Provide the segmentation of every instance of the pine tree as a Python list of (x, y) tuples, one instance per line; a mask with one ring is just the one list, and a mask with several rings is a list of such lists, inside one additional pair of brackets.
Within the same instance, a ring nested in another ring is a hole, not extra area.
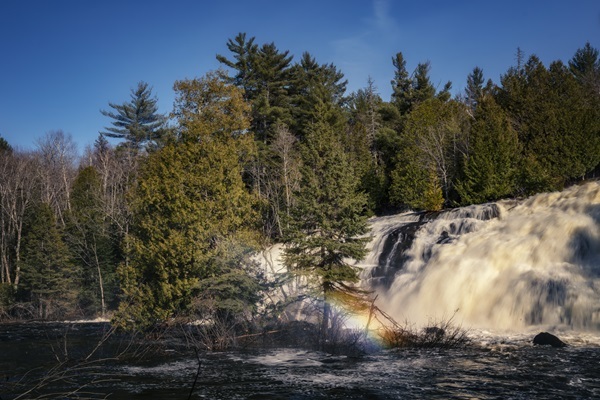
[(515, 194), (517, 175), (521, 151), (516, 132), (512, 128), (508, 117), (491, 96), (480, 98), (476, 109), (475, 120), (472, 125), (469, 138), (470, 144), (468, 157), (464, 161), (463, 173), (465, 177), (457, 183), (457, 190), (463, 204), (481, 203), (495, 200)]
[(67, 241), (82, 268), (82, 289), (79, 300), (81, 308), (89, 314), (106, 314), (108, 305), (118, 290), (115, 286), (115, 249), (111, 240), (110, 227), (107, 220), (108, 216), (104, 213), (102, 201), (102, 183), (99, 175), (94, 167), (90, 166), (81, 170), (74, 182), (71, 193), (72, 207), (67, 226), (68, 230)]
[(289, 124), (291, 120), (288, 91), (290, 80), (290, 64), (293, 57), (288, 55), (289, 51), (280, 52), (274, 43), (262, 45), (254, 58), (254, 77), (256, 88), (256, 92), (252, 102), (252, 123), (256, 139), (270, 145), (273, 139), (275, 126), (279, 123)]
[[(294, 119), (292, 125), (292, 129), (296, 135), (300, 138), (304, 137), (308, 125), (317, 118), (317, 107), (323, 103), (328, 103), (339, 107), (343, 104), (347, 83), (342, 72), (337, 69), (334, 64), (319, 64), (315, 58), (308, 52), (304, 52), (299, 63), (295, 64), (292, 69), (292, 81), (290, 91), (293, 108), (292, 110)], [(337, 117), (337, 113), (332, 114)]]
[(124, 139), (126, 147), (135, 152), (141, 150), (144, 145), (150, 148), (154, 148), (157, 144), (163, 134), (166, 121), (166, 117), (158, 113), (157, 98), (152, 96), (151, 91), (146, 82), (139, 82), (137, 88), (131, 91), (131, 100), (127, 103), (119, 104), (109, 103), (109, 106), (116, 111), (101, 110), (102, 115), (106, 116), (113, 119), (111, 127), (107, 127), (105, 132), (101, 132), (104, 136), (115, 138)]
[(255, 58), (258, 52), (258, 46), (254, 44), (255, 38), (252, 37), (246, 41), (246, 33), (240, 33), (233, 39), (229, 39), (226, 46), (233, 55), (234, 61), (228, 59), (220, 54), (216, 56), (217, 60), (221, 63), (236, 71), (236, 74), (227, 81), (244, 90), (244, 99), (249, 100), (254, 99), (257, 88), (253, 79)]
[[(532, 167), (524, 170), (525, 174), (521, 180), (536, 185), (522, 184), (522, 192), (529, 193), (544, 190), (557, 190), (570, 180), (582, 178), (597, 165), (600, 157), (598, 130), (598, 108), (586, 91), (569, 69), (560, 61), (554, 62), (547, 69), (537, 56), (531, 56), (521, 70), (512, 69), (502, 79), (502, 85), (497, 96), (497, 101), (509, 114), (523, 146), (523, 157)], [(539, 175), (534, 177), (531, 173)]]
[(234, 40), (229, 39), (227, 47), (233, 54), (233, 61), (221, 55), (217, 55), (217, 60), (236, 71), (235, 76), (227, 80), (244, 90), (244, 98), (252, 105), (252, 114), (251, 129), (255, 134), (255, 138), (267, 145), (273, 140), (274, 130), (278, 123), (291, 124), (288, 90), (290, 83), (290, 65), (293, 57), (289, 55), (289, 51), (281, 51), (272, 43), (265, 44), (260, 47), (254, 44), (255, 37), (246, 40), (246, 33), (239, 33)]
[(411, 105), (413, 107), (425, 101), (434, 97), (436, 93), (436, 89), (431, 82), (429, 74), (431, 67), (430, 62), (424, 62), (417, 65), (413, 74), (413, 83)]
[(342, 146), (340, 133), (328, 121), (332, 120), (330, 113), (336, 111), (330, 104), (323, 104), (318, 107), (318, 119), (310, 124), (302, 150), (303, 163), (301, 184), (287, 234), (284, 261), (289, 270), (297, 275), (306, 277), (319, 297), (323, 299), (322, 337), (326, 338), (330, 328), (331, 304), (337, 300), (347, 305), (359, 301), (363, 293), (352, 285), (358, 281), (358, 270), (349, 263), (348, 259), (361, 260), (366, 254), (366, 239), (360, 237), (367, 232), (366, 218), (364, 214), (366, 205), (366, 195), (357, 191), (357, 182)]
[(484, 82), (483, 71), (480, 67), (475, 67), (469, 75), (467, 79), (467, 86), (465, 89), (465, 99), (464, 101), (470, 111), (471, 115), (474, 115), (477, 105), (480, 99), (484, 93)]
[(393, 91), (392, 96), (392, 103), (396, 105), (402, 116), (408, 115), (413, 108), (422, 103), (435, 97), (444, 102), (448, 101), (451, 96), (450, 91), (452, 86), (451, 82), (447, 82), (441, 91), (437, 92), (430, 79), (429, 74), (431, 68), (430, 61), (419, 63), (410, 76), (406, 68), (406, 62), (401, 51), (392, 59), (393, 64), (396, 69), (395, 73), (395, 77), (391, 82)]
[(0, 154), (2, 154), (4, 152), (10, 153), (12, 152), (12, 148), (8, 142), (1, 136), (0, 137)]
[(393, 91), (392, 96), (392, 103), (396, 105), (401, 114), (404, 115), (409, 112), (412, 106), (412, 80), (406, 68), (406, 62), (402, 53), (400, 51), (392, 60), (393, 65), (395, 68), (395, 77), (391, 82)]
[(595, 92), (596, 96), (600, 96), (600, 58), (598, 49), (592, 47), (588, 41), (583, 48), (578, 49), (573, 57), (569, 62), (569, 68), (572, 74), (576, 77), (578, 81), (591, 88)]
[(19, 288), (22, 298), (31, 302), (36, 307), (39, 318), (59, 318), (64, 316), (75, 309), (76, 299), (79, 290), (78, 271), (74, 268), (69, 250), (57, 225), (55, 217), (49, 205), (43, 203), (29, 210), (23, 233), (22, 284)]

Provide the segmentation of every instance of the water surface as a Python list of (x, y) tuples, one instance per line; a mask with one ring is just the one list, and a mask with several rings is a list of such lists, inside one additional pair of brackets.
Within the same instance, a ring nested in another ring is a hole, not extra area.
[[(562, 337), (572, 345), (564, 349), (532, 346), (530, 334), (503, 336), (473, 331), (474, 345), (466, 349), (433, 349), (381, 350), (358, 358), (293, 348), (243, 349), (218, 353), (200, 353), (200, 372), (191, 398), (200, 399), (395, 399), (414, 398), (545, 399), (566, 398), (577, 399), (600, 398), (600, 338), (594, 334), (566, 333)], [(99, 363), (75, 373), (69, 380), (58, 382), (35, 394), (67, 392), (88, 383), (84, 390), (89, 397), (98, 398), (108, 395), (112, 399), (186, 399), (190, 394), (198, 369), (196, 354), (181, 341), (172, 337), (162, 341), (162, 345), (132, 358), (124, 353), (118, 360), (110, 357), (128, 347), (125, 337), (114, 336), (94, 356)], [(12, 324), (0, 326), (0, 372), (3, 377), (0, 392), (1, 399), (12, 399), (30, 383), (42, 376), (56, 363), (54, 352), (67, 342), (71, 358), (83, 357), (92, 348), (108, 326), (104, 324)], [(130, 351), (140, 348), (131, 346)]]

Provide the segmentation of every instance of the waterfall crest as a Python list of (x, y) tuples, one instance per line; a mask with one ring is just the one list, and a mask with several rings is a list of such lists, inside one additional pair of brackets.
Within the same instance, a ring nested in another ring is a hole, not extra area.
[(521, 201), (505, 201), (461, 208), (432, 215), (411, 213), (373, 219), (370, 255), (360, 265), (363, 269), (363, 282), (377, 291), (384, 310), (399, 321), (423, 323), (450, 317), (456, 313), (457, 320), (468, 326), (498, 329), (512, 329), (535, 325), (563, 325), (578, 329), (600, 330), (600, 184), (596, 181), (557, 192), (540, 194)]

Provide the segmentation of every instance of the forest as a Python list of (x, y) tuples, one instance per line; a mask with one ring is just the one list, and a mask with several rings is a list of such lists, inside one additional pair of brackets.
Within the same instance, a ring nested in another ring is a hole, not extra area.
[[(517, 49), (516, 62), (495, 84), (476, 66), (468, 77), (465, 91), (453, 96), (451, 82), (438, 89), (429, 79), (430, 62), (422, 62), (411, 72), (401, 51), (390, 58), (396, 71), (391, 79), (392, 97), (384, 101), (371, 79), (364, 88), (348, 95), (343, 72), (332, 64), (320, 63), (307, 51), (297, 58), (272, 43), (256, 44), (254, 38), (241, 33), (226, 42), (226, 55), (216, 55), (223, 69), (174, 83), (175, 103), (170, 114), (160, 114), (150, 84), (140, 81), (124, 102), (109, 103), (103, 112), (108, 125), (81, 156), (70, 136), (61, 131), (48, 132), (33, 151), (18, 151), (0, 137), (0, 319), (39, 319), (54, 320), (105, 317), (121, 328), (144, 329), (171, 321), (219, 320), (247, 328), (258, 318), (277, 320), (286, 306), (301, 299), (276, 299), (269, 294), (288, 279), (303, 279), (307, 295), (318, 299), (322, 307), (319, 321), (324, 330), (332, 326), (330, 304), (346, 304), (359, 309), (368, 307), (369, 294), (357, 285), (360, 273), (348, 261), (365, 257), (369, 217), (412, 209), (432, 211), (555, 190), (600, 174), (600, 52), (587, 43), (566, 62), (558, 60), (547, 65)], [(290, 273), (268, 280), (253, 256), (274, 243), (285, 243), (283, 261)]]

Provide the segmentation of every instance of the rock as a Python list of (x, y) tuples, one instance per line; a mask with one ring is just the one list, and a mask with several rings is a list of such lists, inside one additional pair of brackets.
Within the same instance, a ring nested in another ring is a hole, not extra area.
[(567, 344), (562, 341), (557, 337), (547, 332), (541, 332), (534, 337), (533, 342), (534, 345), (549, 345), (553, 347), (557, 347), (558, 348), (567, 346)]

